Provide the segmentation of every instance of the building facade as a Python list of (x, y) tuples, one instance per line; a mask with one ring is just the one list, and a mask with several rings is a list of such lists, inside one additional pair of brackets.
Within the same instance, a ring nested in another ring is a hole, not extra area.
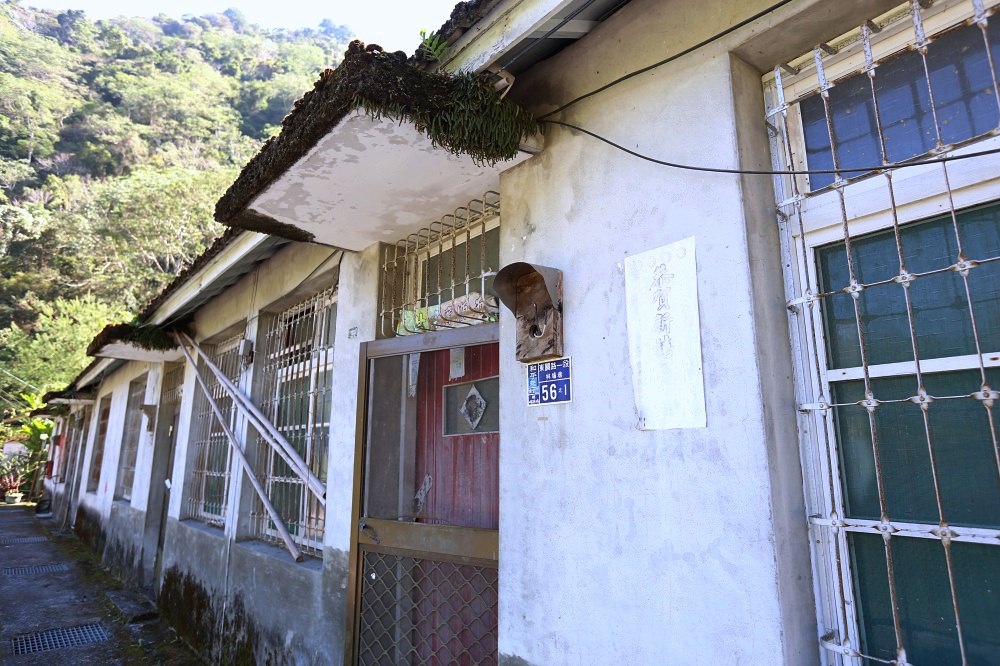
[[(504, 1), (461, 4), (441, 32), (450, 47), (436, 64), (354, 45), (339, 70), (325, 74), (220, 201), (216, 216), (232, 230), (142, 313), (144, 325), (173, 337), (155, 344), (135, 331), (97, 337), (96, 360), (71, 386), (51, 486), (58, 510), (125, 576), (156, 591), (164, 614), (213, 661), (297, 663), (990, 664), (1000, 655), (1000, 453), (993, 413), (1000, 348), (1000, 203), (1000, 34), (990, 1), (717, 3)], [(493, 73), (489, 124), (455, 115), (447, 100), (470, 101), (432, 76), (433, 70)], [(540, 136), (514, 136), (516, 150), (494, 155), (485, 128), (519, 123), (521, 109), (540, 121)]]

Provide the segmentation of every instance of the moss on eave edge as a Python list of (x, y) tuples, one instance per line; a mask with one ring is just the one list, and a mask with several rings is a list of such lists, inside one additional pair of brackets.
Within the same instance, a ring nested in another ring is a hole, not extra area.
[(177, 343), (171, 335), (161, 328), (151, 325), (143, 325), (135, 323), (108, 324), (88, 345), (87, 354), (93, 356), (103, 348), (111, 344), (120, 343), (132, 344), (146, 350), (153, 351), (169, 351), (177, 348)]
[(501, 98), (488, 74), (452, 74), (427, 71), (408, 62), (403, 52), (389, 53), (376, 46), (355, 41), (350, 44), (343, 61), (336, 69), (324, 71), (312, 90), (303, 96), (284, 120), (281, 134), (267, 141), (216, 205), (215, 218), (222, 223), (245, 228), (248, 221), (246, 206), (314, 146), (324, 136), (351, 113), (360, 110), (374, 119), (386, 118), (401, 122), (410, 122), (436, 145), (456, 154), (468, 155), (478, 163), (492, 164), (515, 157), (522, 139), (535, 133), (538, 127), (533, 117), (513, 101)]

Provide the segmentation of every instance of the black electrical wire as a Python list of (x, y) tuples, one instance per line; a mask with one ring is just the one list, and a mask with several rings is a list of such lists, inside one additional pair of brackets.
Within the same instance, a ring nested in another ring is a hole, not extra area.
[(1000, 148), (993, 149), (958, 155), (951, 155), (937, 158), (891, 163), (874, 166), (852, 166), (839, 169), (791, 170), (759, 170), (737, 169), (691, 165), (662, 160), (634, 151), (593, 132), (572, 124), (560, 121), (542, 120), (547, 124), (561, 126), (580, 132), (633, 156), (652, 163), (673, 168), (692, 171), (744, 175), (790, 175), (835, 174), (878, 171), (956, 161), (1000, 153)]
[(618, 78), (598, 88), (573, 99), (554, 110), (540, 117), (540, 121), (548, 118), (583, 100), (600, 93), (627, 80), (667, 64), (720, 39), (773, 12), (788, 4), (794, 0), (781, 0), (748, 18), (694, 45), (664, 59)]

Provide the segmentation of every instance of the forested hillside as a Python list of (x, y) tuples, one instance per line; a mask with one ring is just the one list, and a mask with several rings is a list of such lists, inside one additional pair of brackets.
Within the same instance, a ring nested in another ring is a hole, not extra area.
[(39, 386), (60, 387), (87, 363), (82, 348), (108, 320), (120, 321), (136, 311), (222, 231), (211, 219), (213, 204), (323, 68), (336, 65), (350, 38), (345, 29), (325, 20), (317, 29), (266, 31), (248, 23), (237, 9), (215, 15), (90, 21), (82, 11), (38, 11), (10, 1), (0, 4), (0, 370), (0, 406), (25, 389), (10, 374)]

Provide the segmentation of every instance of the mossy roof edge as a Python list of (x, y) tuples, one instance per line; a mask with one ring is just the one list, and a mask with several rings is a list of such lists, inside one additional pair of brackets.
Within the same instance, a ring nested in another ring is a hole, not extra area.
[[(466, 154), (479, 162), (492, 164), (516, 156), (522, 137), (535, 133), (537, 126), (530, 114), (512, 101), (503, 98), (495, 91), (488, 75), (430, 72), (408, 61), (403, 52), (388, 53), (377, 46), (354, 41), (350, 45), (341, 64), (335, 69), (324, 70), (312, 89), (303, 96), (283, 121), (281, 134), (268, 140), (216, 204), (215, 219), (224, 224), (246, 228), (251, 219), (244, 214), (249, 203), (300, 159), (349, 114), (359, 109), (374, 117), (410, 122), (436, 144), (456, 154)], [(287, 237), (284, 225), (276, 224), (273, 233)]]
[(130, 343), (150, 351), (169, 351), (177, 348), (177, 343), (170, 334), (161, 328), (151, 325), (145, 325), (134, 323), (119, 323), (106, 325), (95, 337), (88, 346), (87, 355), (95, 356), (100, 350), (108, 345), (121, 342)]
[[(501, 0), (468, 0), (456, 4), (449, 17), (435, 33), (448, 45), (454, 44), (464, 33), (477, 24), (498, 4)], [(411, 62), (429, 68), (437, 67), (438, 62), (420, 43), (410, 61)]]

